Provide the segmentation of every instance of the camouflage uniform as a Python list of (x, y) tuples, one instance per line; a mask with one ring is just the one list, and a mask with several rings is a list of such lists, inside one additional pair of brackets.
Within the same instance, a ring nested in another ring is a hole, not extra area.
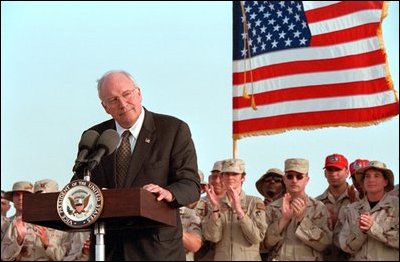
[(328, 226), (328, 212), (323, 203), (310, 197), (306, 196), (307, 200), (307, 205), (304, 217), (300, 223), (293, 218), (280, 235), (278, 232), (278, 223), (282, 216), (281, 212), (282, 208), (283, 198), (279, 199), (271, 203), (267, 206), (266, 215), (267, 222), (269, 226), (264, 240), (264, 244), (269, 250), (269, 260), (305, 260), (309, 261), (318, 260), (323, 260), (323, 252), (332, 242), (332, 233)]
[[(185, 207), (181, 207), (180, 210), (180, 216), (182, 224), (183, 230), (184, 231), (193, 234), (197, 235), (200, 239), (202, 238), (201, 229), (201, 218), (196, 214), (196, 210), (189, 208)], [(194, 253), (186, 250), (186, 261), (194, 261)]]
[(236, 214), (233, 211), (231, 204), (227, 196), (220, 199), (220, 210), (218, 220), (212, 220), (212, 212), (209, 212), (203, 223), (203, 232), (206, 239), (216, 243), (215, 255), (214, 260), (256, 260), (260, 261), (259, 244), (264, 239), (267, 226), (265, 215), (265, 207), (263, 202), (260, 198), (253, 196), (246, 196), (242, 189), (240, 196), (241, 205), (246, 215), (239, 221)]
[[(194, 255), (194, 260), (197, 261), (211, 261), (214, 259), (215, 251), (215, 243), (212, 242), (205, 239), (204, 240), (203, 231), (202, 234), (202, 238), (203, 242), (202, 246), (199, 251), (197, 251)], [(211, 212), (211, 205), (208, 200), (207, 196), (203, 196), (198, 202), (195, 208), (197, 214), (200, 218), (202, 224), (206, 216)]]
[[(346, 209), (344, 213), (344, 217), (342, 222), (343, 228), (339, 235), (339, 242), (342, 249), (351, 254), (351, 260), (390, 261), (399, 261), (399, 198), (385, 193), (383, 198), (371, 209), (367, 198), (365, 197), (360, 201), (350, 204)], [(358, 220), (360, 215), (368, 211), (375, 220), (372, 226), (366, 234), (360, 230)]]
[(65, 261), (88, 261), (89, 259), (89, 255), (87, 254), (83, 254), (82, 251), (84, 243), (90, 236), (90, 231), (87, 231), (83, 232), (70, 232), (66, 241), (67, 241), (67, 252), (65, 256), (64, 256), (62, 260)]
[(2, 260), (7, 261), (15, 260), (22, 261), (36, 261), (40, 260), (44, 261), (53, 260), (61, 260), (65, 254), (66, 250), (65, 243), (67, 233), (62, 231), (57, 230), (50, 228), (46, 228), (49, 239), (49, 246), (45, 248), (36, 233), (37, 230), (35, 225), (25, 222), (26, 234), (24, 239), (21, 245), (18, 244), (17, 239), (18, 234), (15, 225), (15, 219), (13, 219), (5, 234), (1, 244), (1, 256)]
[(330, 193), (328, 188), (322, 195), (315, 198), (322, 202), (327, 208), (331, 208), (338, 217), (336, 224), (334, 225), (331, 224), (331, 219), (329, 219), (329, 227), (333, 232), (333, 243), (331, 244), (331, 248), (326, 249), (324, 252), (324, 260), (333, 261), (343, 261), (348, 260), (348, 254), (340, 249), (340, 246), (338, 240), (338, 235), (342, 228), (341, 220), (338, 218), (343, 214), (339, 211), (345, 207), (352, 202), (351, 199), (350, 194), (355, 193), (350, 190), (355, 190), (348, 185), (347, 186), (347, 190), (342, 193), (337, 199)]
[(3, 239), (4, 234), (10, 223), (10, 219), (4, 216), (1, 216), (1, 239)]

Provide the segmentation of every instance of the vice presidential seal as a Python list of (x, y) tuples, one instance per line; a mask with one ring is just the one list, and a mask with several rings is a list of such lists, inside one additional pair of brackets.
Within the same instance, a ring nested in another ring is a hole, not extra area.
[(62, 221), (67, 225), (73, 228), (83, 228), (88, 226), (95, 222), (100, 216), (103, 206), (103, 195), (97, 185), (89, 181), (81, 180), (75, 180), (66, 185), (60, 193), (57, 200), (57, 212)]

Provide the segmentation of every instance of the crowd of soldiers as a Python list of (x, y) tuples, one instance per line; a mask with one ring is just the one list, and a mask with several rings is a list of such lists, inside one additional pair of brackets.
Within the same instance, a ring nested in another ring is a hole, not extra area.
[[(399, 185), (394, 186), (394, 174), (383, 162), (357, 159), (349, 165), (346, 157), (340, 154), (332, 154), (325, 158), (324, 173), (329, 187), (319, 196), (314, 198), (305, 194), (309, 178), (309, 161), (301, 158), (292, 158), (284, 160), (284, 170), (275, 167), (271, 168), (256, 181), (255, 186), (264, 199), (246, 194), (242, 187), (246, 179), (245, 162), (240, 159), (228, 159), (215, 162), (206, 183), (203, 173), (199, 170), (202, 196), (198, 201), (180, 209), (183, 230), (182, 241), (188, 261), (249, 260), (274, 260), (305, 261), (318, 260), (341, 261), (352, 260), (399, 261)], [(2, 192), (1, 260), (89, 260), (90, 232), (66, 232), (27, 223), (21, 220), (23, 196), (27, 194), (55, 192), (59, 190), (56, 181), (45, 179), (32, 184), (24, 181), (14, 183), (12, 190), (8, 192)], [(9, 200), (14, 203), (16, 214), (10, 218), (6, 214), (10, 207)], [(350, 175), (352, 180), (352, 186), (346, 182)]]

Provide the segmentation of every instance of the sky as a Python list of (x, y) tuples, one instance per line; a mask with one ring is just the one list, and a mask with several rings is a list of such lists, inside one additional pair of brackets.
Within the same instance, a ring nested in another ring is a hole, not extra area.
[[(132, 74), (141, 88), (144, 106), (151, 111), (176, 116), (189, 124), (197, 153), (199, 168), (208, 176), (215, 161), (233, 157), (232, 122), (232, 8), (231, 2), (15, 2), (1, 1), (1, 188), (6, 191), (11, 190), (14, 182), (23, 180), (33, 182), (47, 178), (57, 180), (61, 189), (70, 181), (79, 141), (84, 130), (111, 117), (103, 109), (97, 96), (96, 81), (107, 71), (117, 69), (126, 70)], [(237, 157), (245, 160), (247, 176), (243, 186), (246, 194), (261, 196), (255, 188), (255, 182), (270, 168), (275, 167), (284, 170), (284, 159), (296, 157), (308, 159), (310, 180), (305, 192), (314, 197), (322, 193), (328, 186), (323, 171), (325, 156), (335, 153), (342, 153), (351, 162), (358, 158), (383, 161), (395, 173), (395, 184), (399, 184), (399, 116), (377, 125), (359, 128), (339, 127), (326, 128), (310, 131), (291, 131), (281, 134), (243, 138), (238, 141)], [(390, 2), (388, 14), (383, 23), (383, 35), (390, 69), (395, 89), (399, 91), (399, 2)]]

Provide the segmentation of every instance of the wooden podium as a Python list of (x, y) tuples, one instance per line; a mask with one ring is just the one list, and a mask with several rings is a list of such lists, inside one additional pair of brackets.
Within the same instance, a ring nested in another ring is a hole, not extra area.
[[(107, 230), (131, 228), (131, 229), (153, 227), (176, 226), (176, 210), (171, 208), (163, 201), (157, 201), (155, 195), (141, 188), (124, 188), (120, 189), (110, 189), (102, 190), (104, 205), (100, 216), (96, 222), (105, 222), (105, 226)], [(25, 194), (23, 204), (23, 220), (27, 222), (66, 231), (77, 231), (93, 228), (94, 224), (90, 225), (84, 229), (80, 229), (72, 228), (65, 224), (60, 218), (57, 212), (57, 200), (59, 193), (46, 193), (42, 194)]]

